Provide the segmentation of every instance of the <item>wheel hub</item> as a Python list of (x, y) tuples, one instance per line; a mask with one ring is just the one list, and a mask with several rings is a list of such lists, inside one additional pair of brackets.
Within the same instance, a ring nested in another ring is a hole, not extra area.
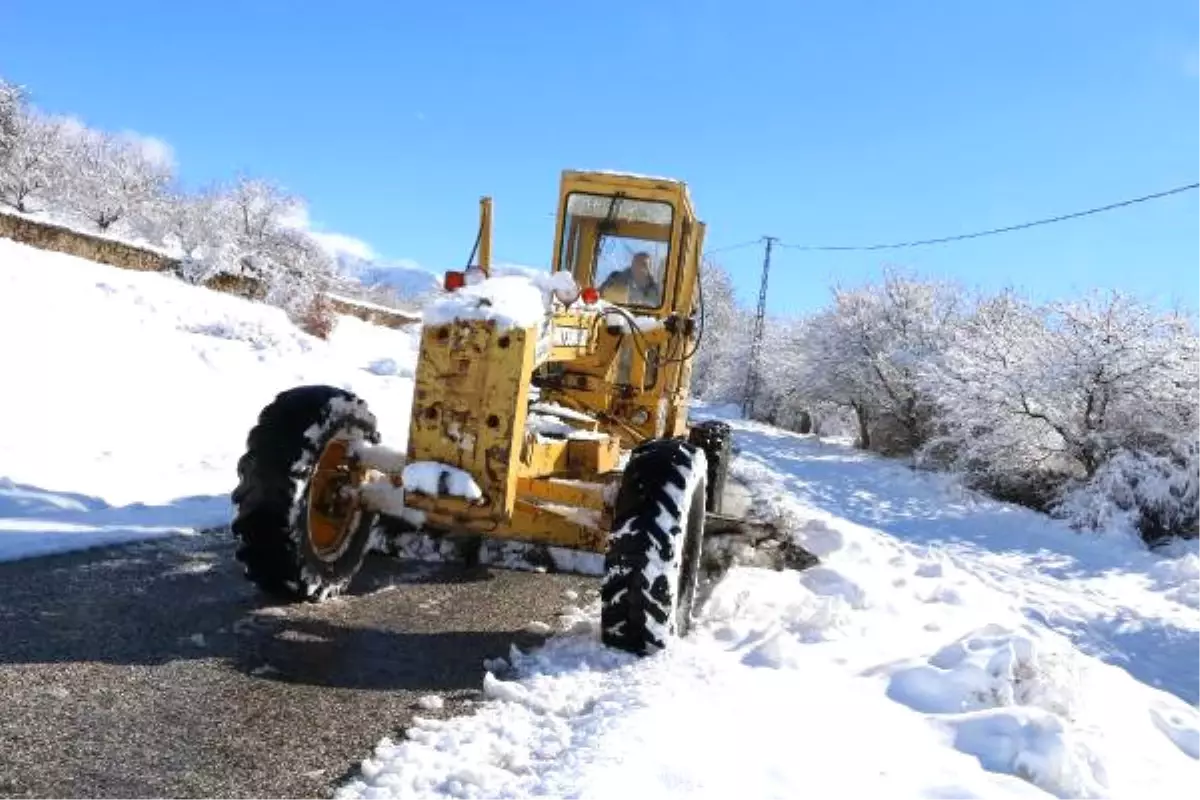
[(358, 519), (359, 505), (355, 489), (363, 482), (364, 470), (357, 466), (350, 457), (351, 440), (343, 438), (335, 438), (326, 445), (313, 471), (309, 491), (307, 519), (307, 528), (309, 541), (318, 557), (325, 559), (335, 558), (345, 543)]

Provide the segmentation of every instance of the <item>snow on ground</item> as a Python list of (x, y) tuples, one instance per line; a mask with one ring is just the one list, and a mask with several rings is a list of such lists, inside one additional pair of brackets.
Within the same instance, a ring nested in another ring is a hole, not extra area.
[(735, 475), (749, 482), (760, 505), (822, 558), (822, 565), (799, 574), (736, 568), (701, 608), (697, 632), (669, 651), (641, 661), (598, 646), (597, 606), (578, 607), (542, 649), (512, 656), (510, 670), (484, 678), (485, 701), (472, 716), (417, 721), (403, 736), (383, 741), (338, 797), (800, 797), (1184, 796), (1200, 777), (1200, 714), (1195, 707), (1199, 666), (1195, 547), (1167, 559), (1126, 540), (1080, 536), (1041, 515), (978, 497), (945, 480), (832, 443), (735, 420), (740, 449)]
[(0, 478), (0, 561), (59, 553), (66, 551), (171, 535), (186, 534), (227, 523), (230, 508), (223, 497), (182, 497), (162, 506), (149, 506), (139, 503), (123, 507), (113, 507), (96, 498), (68, 493), (47, 491), (13, 482), (10, 478)]
[(229, 521), (228, 495), (236, 481), (236, 462), (261, 408), (280, 391), (303, 383), (326, 383), (356, 391), (372, 405), (387, 444), (405, 446), (416, 341), (411, 333), (374, 326), (352, 317), (341, 317), (328, 343), (302, 333), (277, 309), (186, 284), (169, 276), (122, 270), (0, 239), (0, 375), (6, 376), (0, 404), (0, 559), (199, 529)]
[[(735, 569), (701, 608), (694, 637), (644, 661), (599, 647), (595, 603), (574, 610), (544, 647), (491, 666), (476, 714), (445, 720), (418, 720), (400, 740), (383, 742), (339, 793), (343, 797), (780, 797), (1181, 796), (1200, 778), (1198, 557), (1194, 543), (1164, 557), (1121, 538), (1079, 536), (1035, 513), (980, 498), (937, 476), (923, 475), (847, 447), (735, 420), (740, 453), (733, 466), (765, 509), (823, 560), (804, 574)], [(415, 337), (346, 317), (327, 343), (302, 334), (275, 309), (183, 284), (165, 276), (124, 271), (0, 240), (0, 371), (8, 379), (0, 399), (0, 559), (192, 531), (227, 520), (237, 458), (259, 411), (279, 390), (317, 381), (349, 388), (371, 401), (388, 445), (405, 447)]]

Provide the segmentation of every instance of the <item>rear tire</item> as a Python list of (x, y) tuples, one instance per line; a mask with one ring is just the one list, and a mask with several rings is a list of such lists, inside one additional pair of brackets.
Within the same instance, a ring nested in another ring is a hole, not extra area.
[(281, 393), (262, 411), (248, 438), (247, 450), (238, 463), (239, 484), (231, 495), (237, 511), (231, 529), (241, 542), (235, 556), (244, 566), (246, 577), (267, 592), (280, 598), (316, 601), (340, 594), (358, 571), (369, 547), (376, 515), (355, 507), (334, 550), (319, 551), (309, 533), (309, 494), (317, 462), (334, 439), (358, 439), (379, 443), (376, 421), (364, 402), (352, 393), (329, 386), (302, 386)]
[(723, 505), (723, 498), (729, 463), (731, 459), (732, 430), (728, 423), (716, 420), (710, 420), (699, 423), (689, 430), (689, 442), (704, 451), (707, 461), (706, 509), (714, 513), (721, 513)]
[(658, 439), (645, 442), (632, 451), (617, 497), (601, 589), (601, 638), (604, 645), (639, 655), (648, 655), (665, 648), (672, 637), (684, 637), (689, 631), (698, 577), (705, 511), (706, 462), (704, 452), (690, 443), (675, 439)]

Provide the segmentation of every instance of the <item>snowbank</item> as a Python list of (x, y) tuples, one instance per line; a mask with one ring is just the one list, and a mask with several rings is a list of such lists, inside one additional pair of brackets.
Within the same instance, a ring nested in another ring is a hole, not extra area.
[(823, 560), (803, 574), (735, 568), (702, 607), (693, 637), (643, 661), (600, 647), (596, 603), (572, 609), (544, 648), (529, 654), (513, 653), (506, 668), (492, 666), (482, 685), (487, 699), (472, 714), (447, 720), (417, 720), (401, 740), (384, 740), (338, 797), (798, 797), (1094, 797), (1183, 796), (1200, 776), (1200, 716), (1193, 704), (1200, 657), (1197, 610), (1186, 602), (1196, 582), (1187, 553), (1162, 558), (1125, 542), (1081, 537), (1044, 516), (963, 492), (947, 482), (847, 448), (733, 419), (741, 449), (735, 472), (752, 486), (759, 507)]
[[(189, 285), (168, 276), (122, 270), (0, 239), (0, 373), (8, 378), (0, 402), (5, 437), (0, 448), (0, 478), (9, 480), (0, 501), (0, 523), (7, 555), (47, 551), (54, 533), (54, 547), (120, 540), (219, 524), (228, 520), (228, 495), (236, 481), (236, 462), (261, 409), (281, 390), (303, 383), (325, 383), (353, 390), (371, 402), (386, 442), (402, 450), (406, 441), (416, 343), (413, 334), (370, 325), (353, 317), (340, 317), (328, 343), (300, 332), (278, 309)], [(36, 514), (15, 500), (13, 485), (42, 498)], [(53, 497), (75, 498), (55, 512)]]
[(930, 788), (940, 789), (944, 797), (1037, 795), (1022, 781), (981, 772), (970, 759), (941, 745), (939, 733), (895, 705), (873, 702), (863, 681), (826, 664), (812, 663), (802, 675), (743, 664), (710, 643), (691, 643), (642, 662), (598, 646), (594, 613), (579, 613), (565, 621), (568, 631), (534, 654), (512, 653), (507, 675), (486, 674), (483, 687), (487, 700), (474, 715), (442, 721), (419, 719), (403, 741), (385, 740), (363, 764), (361, 777), (343, 787), (335, 797), (433, 797), (746, 798), (931, 796)]

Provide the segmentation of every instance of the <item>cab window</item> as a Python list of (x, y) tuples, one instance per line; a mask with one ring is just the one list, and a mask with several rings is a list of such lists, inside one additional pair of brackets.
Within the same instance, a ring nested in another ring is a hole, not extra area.
[(571, 193), (568, 197), (564, 223), (561, 268), (572, 272), (581, 285), (594, 285), (606, 300), (620, 305), (646, 309), (660, 309), (664, 302), (674, 208), (667, 202), (580, 193)]

